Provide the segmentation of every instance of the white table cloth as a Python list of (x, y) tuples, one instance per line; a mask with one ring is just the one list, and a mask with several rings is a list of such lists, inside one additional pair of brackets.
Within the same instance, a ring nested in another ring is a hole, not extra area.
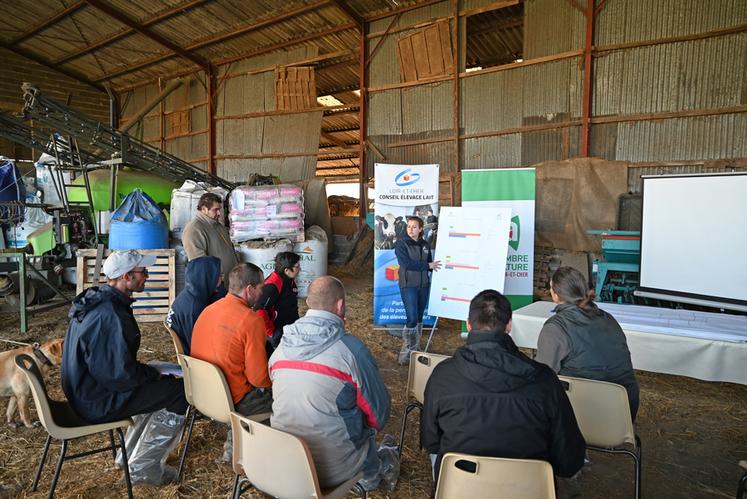
[[(625, 333), (634, 368), (639, 370), (686, 376), (709, 381), (721, 381), (747, 385), (747, 316), (743, 316), (652, 307), (601, 303), (601, 307), (615, 317)], [(513, 312), (513, 328), (511, 334), (517, 346), (536, 349), (539, 333), (544, 322), (550, 317), (555, 306), (552, 302), (536, 302)]]

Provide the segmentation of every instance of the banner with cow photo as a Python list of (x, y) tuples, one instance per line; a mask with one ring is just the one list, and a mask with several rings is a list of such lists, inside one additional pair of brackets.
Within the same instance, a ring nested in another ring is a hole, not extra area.
[[(437, 233), (439, 180), (439, 165), (434, 164), (420, 165), (400, 165), (375, 163), (375, 185), (374, 276), (374, 302), (373, 306), (374, 324), (381, 325), (392, 325), (405, 324), (406, 318), (399, 287), (399, 267), (394, 250), (397, 240), (406, 234), (406, 216), (419, 216), (424, 222), (423, 237), (433, 245)], [(427, 325), (432, 324), (435, 318), (427, 315), (427, 310), (422, 322)]]

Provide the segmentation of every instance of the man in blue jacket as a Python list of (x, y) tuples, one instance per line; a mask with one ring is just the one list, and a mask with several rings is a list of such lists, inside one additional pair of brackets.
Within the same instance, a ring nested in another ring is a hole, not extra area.
[(165, 320), (167, 326), (173, 329), (181, 339), (186, 355), (190, 354), (193, 327), (199, 316), (206, 307), (225, 295), (225, 288), (222, 284), (221, 261), (217, 257), (205, 256), (191, 260), (187, 263), (185, 275), (185, 287), (174, 300)]
[(138, 414), (154, 412), (164, 408), (176, 414), (185, 414), (187, 407), (182, 380), (169, 376), (161, 376), (156, 369), (137, 360), (137, 354), (140, 344), (140, 332), (132, 312), (132, 293), (143, 291), (148, 274), (146, 267), (155, 264), (155, 258), (132, 250), (112, 253), (103, 264), (103, 271), (109, 280), (107, 284), (87, 289), (76, 297), (69, 313), (70, 322), (66, 337), (61, 372), (63, 390), (70, 404), (79, 416), (90, 423), (100, 423), (118, 420)]

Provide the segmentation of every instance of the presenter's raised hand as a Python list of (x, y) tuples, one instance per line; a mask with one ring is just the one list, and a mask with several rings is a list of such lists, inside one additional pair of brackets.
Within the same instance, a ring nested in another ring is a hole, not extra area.
[(439, 261), (434, 261), (429, 263), (429, 267), (431, 270), (436, 271), (440, 270), (441, 266), (441, 262)]

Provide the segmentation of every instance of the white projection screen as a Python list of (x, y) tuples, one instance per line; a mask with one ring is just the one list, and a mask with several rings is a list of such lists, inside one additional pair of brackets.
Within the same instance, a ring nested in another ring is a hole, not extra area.
[(640, 291), (635, 294), (682, 302), (699, 304), (722, 308), (747, 311), (747, 173), (643, 176), (643, 199), (641, 241)]

